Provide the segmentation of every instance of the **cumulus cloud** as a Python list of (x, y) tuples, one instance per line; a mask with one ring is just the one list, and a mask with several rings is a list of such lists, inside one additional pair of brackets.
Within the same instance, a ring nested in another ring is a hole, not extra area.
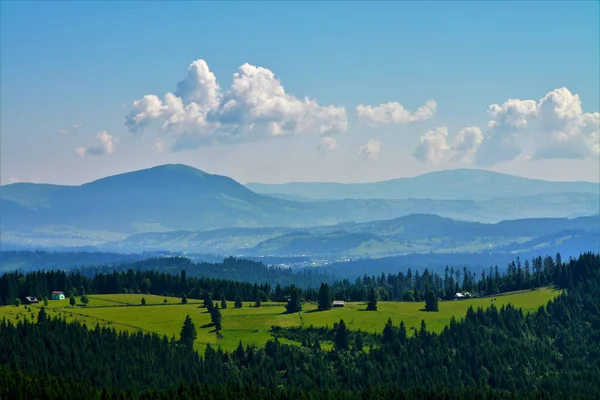
[(476, 127), (465, 128), (449, 143), (447, 130), (439, 128), (422, 136), (419, 144), (412, 155), (422, 161), (440, 162), (451, 161), (474, 162), (480, 165), (491, 165), (496, 163), (515, 159), (527, 149), (526, 159), (541, 159), (598, 157), (600, 153), (600, 113), (584, 113), (579, 96), (572, 93), (566, 88), (559, 88), (550, 92), (538, 101), (531, 100), (509, 99), (501, 105), (493, 104), (488, 109), (488, 114), (491, 118), (484, 132)]
[(379, 139), (371, 139), (365, 144), (359, 147), (359, 154), (365, 157), (370, 160), (375, 161), (379, 158), (381, 147), (381, 143)]
[(323, 135), (328, 135), (347, 130), (347, 120), (345, 108), (334, 106), (320, 106), (316, 100), (307, 98), (301, 99), (287, 93), (272, 71), (268, 69), (247, 64), (242, 65), (233, 76), (233, 86), (223, 93), (216, 78), (204, 60), (198, 60), (189, 65), (187, 78), (178, 83), (176, 92), (164, 95), (162, 99), (153, 94), (147, 95), (133, 102), (130, 113), (124, 122), (131, 132), (140, 133), (154, 123), (160, 123), (162, 132), (173, 136), (176, 140), (175, 149), (238, 140), (253, 140), (292, 134), (313, 133)]
[(78, 147), (74, 150), (78, 155), (82, 157), (86, 155), (95, 155), (93, 156), (105, 155), (114, 153), (116, 143), (118, 143), (118, 138), (111, 135), (106, 131), (102, 131), (96, 134), (96, 141), (97, 143), (88, 147)]
[(419, 122), (427, 120), (431, 118), (435, 115), (437, 104), (434, 100), (429, 100), (412, 114), (397, 102), (393, 102), (383, 103), (378, 106), (362, 105), (357, 106), (356, 111), (359, 118), (363, 121), (372, 126), (392, 124), (400, 124), (410, 122)]
[(162, 152), (164, 150), (165, 146), (165, 141), (161, 138), (157, 138), (154, 143), (153, 147), (153, 151), (154, 150), (158, 152)]
[(335, 138), (328, 136), (324, 136), (326, 137), (322, 137), (319, 145), (317, 149), (317, 150), (326, 151), (330, 151), (336, 149), (338, 146), (337, 141)]
[(449, 133), (447, 127), (443, 126), (427, 132), (420, 138), (420, 142), (413, 152), (413, 156), (423, 163), (428, 162), (437, 163), (453, 161), (457, 161), (470, 162), (483, 139), (483, 135), (480, 128), (476, 127), (469, 127), (465, 128), (455, 135), (451, 141), (448, 140)]
[(69, 131), (65, 129), (60, 130), (59, 132), (61, 135), (65, 135), (69, 133)]

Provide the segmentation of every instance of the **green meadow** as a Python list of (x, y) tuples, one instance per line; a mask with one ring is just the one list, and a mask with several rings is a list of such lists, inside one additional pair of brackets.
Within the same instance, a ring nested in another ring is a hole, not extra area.
[[(270, 329), (274, 324), (282, 327), (301, 326), (331, 326), (343, 318), (350, 329), (372, 332), (381, 332), (389, 317), (396, 326), (402, 319), (410, 332), (419, 328), (421, 320), (425, 320), (429, 331), (440, 332), (449, 323), (452, 316), (459, 318), (464, 316), (469, 306), (488, 308), (492, 303), (492, 297), (463, 300), (443, 301), (439, 303), (439, 312), (423, 312), (424, 303), (404, 302), (379, 302), (377, 312), (364, 311), (365, 303), (346, 303), (346, 307), (323, 311), (316, 311), (316, 304), (305, 303), (301, 313), (286, 314), (284, 304), (267, 302), (258, 308), (250, 307), (250, 303), (244, 301), (243, 308), (235, 309), (233, 302), (229, 302), (227, 309), (222, 310), (222, 338), (218, 339), (208, 313), (201, 305), (201, 300), (188, 299), (188, 304), (181, 304), (180, 298), (135, 294), (116, 294), (112, 295), (90, 295), (87, 307), (81, 304), (71, 307), (68, 299), (57, 301), (49, 301), (48, 312), (49, 316), (60, 316), (70, 321), (77, 320), (92, 328), (97, 325), (111, 327), (119, 330), (152, 332), (177, 338), (186, 315), (190, 315), (198, 331), (195, 347), (200, 350), (209, 344), (231, 351), (236, 348), (240, 340), (245, 344), (264, 345), (271, 337)], [(533, 311), (558, 295), (560, 291), (549, 289), (541, 289), (495, 296), (494, 304), (499, 308), (509, 303), (527, 313)], [(30, 306), (10, 306), (0, 307), (0, 318), (16, 321), (26, 319), (35, 321), (41, 304)], [(146, 306), (141, 305), (142, 296), (146, 301)], [(294, 343), (284, 339), (283, 342)], [(325, 342), (324, 347), (330, 346)]]

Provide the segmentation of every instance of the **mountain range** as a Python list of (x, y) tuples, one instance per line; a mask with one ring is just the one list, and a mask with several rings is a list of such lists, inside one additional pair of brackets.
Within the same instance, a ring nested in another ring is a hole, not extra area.
[(246, 187), (257, 193), (273, 195), (279, 197), (294, 200), (361, 198), (359, 199), (392, 199), (423, 198), (443, 200), (485, 200), (495, 198), (513, 198), (527, 196), (535, 196), (565, 193), (584, 193), (600, 195), (600, 184), (589, 182), (555, 182), (531, 179), (483, 170), (473, 169), (457, 169), (437, 171), (409, 178), (402, 178), (378, 182), (348, 184), (325, 182), (294, 182), (282, 184), (247, 183)]
[(561, 245), (565, 249), (574, 249), (575, 253), (600, 247), (600, 215), (570, 219), (564, 218), (544, 218), (503, 221), (495, 224), (461, 221), (429, 214), (414, 214), (390, 220), (342, 224), (298, 229), (290, 228), (230, 228), (199, 232), (189, 232), (183, 231), (139, 234), (130, 236), (124, 240), (105, 244), (99, 248), (104, 251), (150, 251), (163, 250), (176, 252), (234, 254), (240, 256), (267, 256), (292, 257), (305, 256), (330, 259), (384, 257), (418, 253), (457, 253), (490, 252), (517, 253)]
[[(181, 231), (196, 232), (227, 228), (250, 228), (259, 229), (277, 227), (278, 233), (259, 238), (266, 240), (288, 233), (290, 228), (329, 226), (347, 222), (355, 223), (393, 219), (414, 214), (432, 214), (465, 221), (492, 222), (520, 218), (563, 217), (574, 218), (598, 213), (600, 202), (597, 183), (569, 183), (535, 181), (480, 170), (458, 170), (424, 175), (420, 177), (372, 184), (389, 187), (395, 182), (411, 182), (404, 198), (387, 199), (377, 198), (351, 198), (332, 200), (295, 201), (257, 193), (226, 176), (214, 175), (178, 163), (108, 177), (78, 186), (24, 183), (0, 186), (0, 225), (3, 243), (70, 246), (97, 245), (119, 241), (131, 235), (158, 232), (167, 233)], [(438, 198), (414, 198), (418, 185), (414, 182), (421, 182), (423, 196), (436, 192)], [(259, 243), (243, 236), (240, 240), (246, 248)], [(201, 235), (214, 242), (219, 240), (213, 231)], [(224, 242), (231, 248), (231, 235), (226, 235)], [(464, 198), (454, 198), (460, 193), (452, 187), (461, 188)], [(313, 197), (314, 193), (308, 192), (302, 198)], [(492, 191), (493, 183), (497, 185), (496, 192)], [(381, 193), (373, 189), (372, 196)], [(522, 196), (514, 197), (520, 191)]]

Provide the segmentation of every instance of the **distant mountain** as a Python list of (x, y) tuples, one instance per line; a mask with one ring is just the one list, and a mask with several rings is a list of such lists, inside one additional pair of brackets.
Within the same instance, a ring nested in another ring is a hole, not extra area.
[(363, 199), (397, 199), (422, 198), (452, 200), (460, 199), (481, 200), (505, 197), (509, 198), (564, 193), (584, 193), (600, 195), (600, 184), (588, 182), (554, 182), (530, 179), (483, 170), (471, 169), (458, 169), (433, 172), (410, 178), (403, 178), (371, 183), (348, 184), (308, 182), (296, 182), (280, 184), (249, 183), (245, 186), (257, 193), (266, 194), (272, 194), (278, 197), (287, 196), (293, 196), (316, 199), (344, 199), (348, 198)]
[[(333, 225), (344, 222), (363, 222), (392, 219), (413, 214), (434, 214), (463, 221), (497, 222), (502, 220), (538, 217), (577, 217), (597, 213), (600, 206), (599, 194), (579, 192), (472, 200), (399, 199), (395, 200), (377, 199), (311, 200), (295, 197), (300, 202), (255, 193), (228, 177), (210, 174), (184, 165), (164, 165), (158, 167), (112, 176), (78, 186), (18, 183), (0, 187), (0, 226), (3, 244), (37, 247), (60, 246), (96, 246), (108, 243), (117, 243), (125, 247), (130, 246), (122, 241), (126, 236), (156, 232), (180, 232), (178, 248), (188, 242), (196, 252), (213, 252), (253, 247), (265, 240), (287, 233), (280, 228), (266, 235), (244, 232), (234, 239), (235, 234), (213, 232), (204, 234), (197, 232), (225, 228), (253, 228), (260, 229), (274, 227), (295, 228)], [(157, 236), (135, 238), (155, 249)]]
[(321, 226), (297, 229), (289, 228), (231, 228), (200, 232), (172, 232), (150, 233), (133, 235), (124, 240), (100, 246), (104, 251), (151, 251), (164, 250), (176, 252), (211, 252), (227, 255), (293, 257), (301, 256), (320, 257), (327, 259), (378, 257), (418, 253), (449, 253), (460, 252), (469, 253), (485, 251), (506, 252), (522, 252), (544, 247), (552, 249), (563, 247), (583, 251), (600, 248), (600, 215), (572, 219), (560, 218), (525, 219), (507, 221), (491, 224), (455, 220), (434, 215), (416, 214), (390, 220), (361, 223), (345, 223), (332, 226)]
[(254, 193), (232, 179), (224, 176), (214, 175), (183, 165), (166, 165), (148, 169), (109, 177), (79, 186), (40, 185), (28, 183), (18, 183), (0, 187), (0, 196), (2, 203), (2, 230), (23, 229), (22, 224), (41, 226), (65, 226), (96, 231), (128, 233), (185, 229), (201, 230), (214, 228), (243, 226), (254, 227), (273, 225), (285, 225), (296, 226), (302, 221), (319, 222), (319, 215), (302, 203), (296, 203)]

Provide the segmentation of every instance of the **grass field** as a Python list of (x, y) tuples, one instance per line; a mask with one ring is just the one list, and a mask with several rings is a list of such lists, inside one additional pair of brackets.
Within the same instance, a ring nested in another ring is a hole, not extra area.
[[(286, 314), (284, 304), (265, 302), (261, 308), (250, 307), (246, 301), (243, 308), (235, 309), (232, 302), (222, 311), (223, 338), (217, 339), (209, 314), (205, 309), (200, 307), (201, 301), (189, 299), (188, 304), (181, 304), (181, 298), (131, 294), (91, 295), (88, 306), (78, 305), (70, 308), (68, 299), (60, 301), (49, 301), (48, 313), (52, 316), (59, 315), (68, 320), (77, 320), (92, 328), (96, 325), (113, 327), (118, 330), (154, 332), (163, 335), (178, 337), (184, 318), (189, 314), (197, 327), (198, 337), (194, 347), (202, 350), (207, 343), (228, 350), (234, 350), (240, 340), (245, 344), (264, 345), (271, 337), (269, 330), (275, 324), (283, 327), (298, 326), (331, 326), (343, 318), (350, 329), (381, 332), (389, 317), (396, 326), (403, 319), (410, 333), (411, 328), (418, 329), (422, 319), (426, 322), (428, 330), (439, 332), (448, 324), (452, 316), (459, 318), (464, 316), (469, 306), (486, 308), (492, 303), (491, 298), (439, 302), (439, 313), (423, 312), (423, 303), (401, 302), (378, 302), (378, 312), (364, 312), (365, 303), (346, 303), (345, 307), (322, 312), (316, 311), (316, 304), (306, 303), (301, 313)], [(559, 294), (557, 290), (541, 289), (497, 296), (494, 303), (498, 308), (509, 303), (525, 312), (534, 311)], [(12, 306), (0, 307), (0, 318), (16, 321), (25, 319), (36, 320), (40, 304), (25, 308)], [(146, 299), (146, 306), (141, 305), (142, 296)]]

